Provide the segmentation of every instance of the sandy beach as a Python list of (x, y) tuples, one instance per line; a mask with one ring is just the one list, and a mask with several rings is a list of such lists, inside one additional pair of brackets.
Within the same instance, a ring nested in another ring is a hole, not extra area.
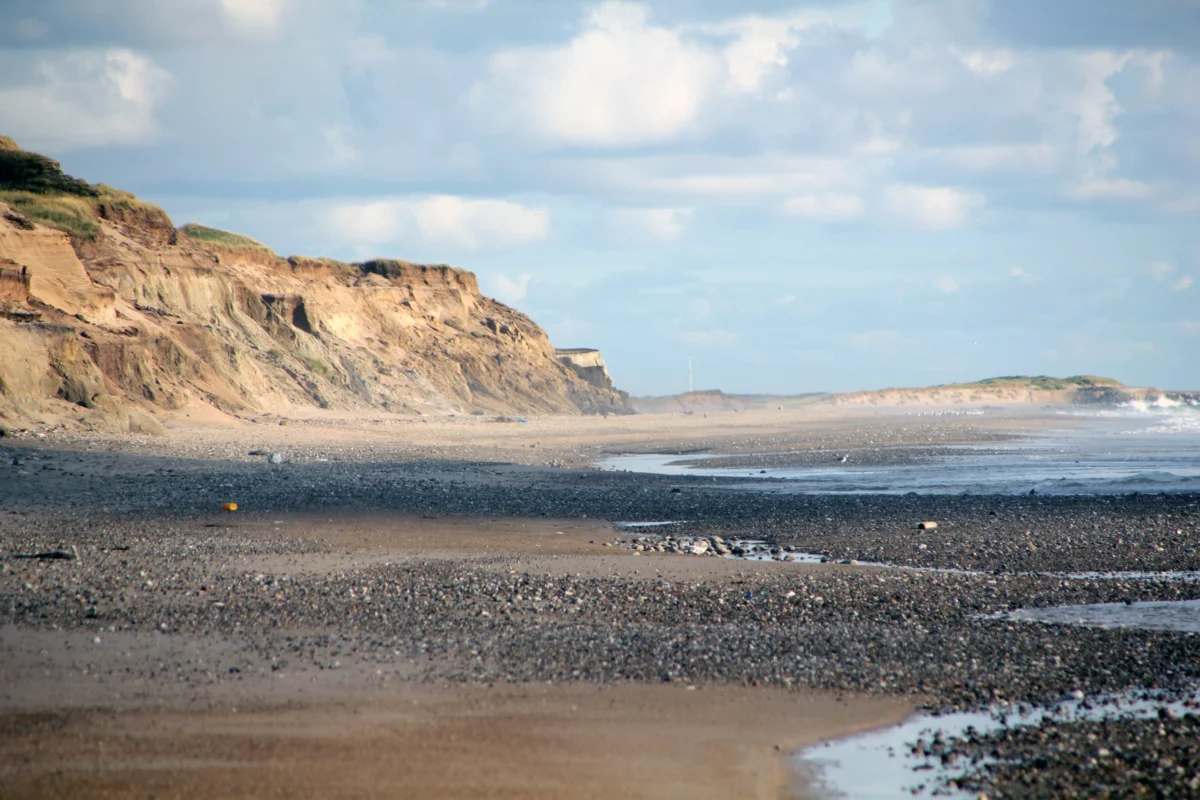
[[(1041, 703), (1076, 691), (1103, 693), (1146, 685), (1190, 687), (1200, 658), (1196, 637), (1131, 630), (1068, 629), (990, 621), (987, 616), (1016, 607), (1192, 598), (1198, 586), (1175, 581), (1061, 580), (1058, 569), (1197, 569), (1195, 496), (1017, 497), (775, 495), (737, 490), (699, 478), (598, 471), (590, 466), (603, 455), (640, 452), (799, 453), (846, 449), (865, 454), (1002, 442), (1060, 421), (1037, 415), (937, 416), (791, 411), (631, 417), (407, 420), (318, 419), (229, 424), (180, 417), (170, 438), (27, 431), (0, 442), (0, 670), (0, 777), (5, 797), (804, 797), (811, 791), (788, 758), (805, 745), (897, 722), (919, 708), (972, 708), (999, 700)], [(775, 548), (827, 554), (829, 563), (750, 562), (658, 551), (614, 521), (681, 520), (672, 537), (759, 538)], [(952, 571), (895, 570), (856, 565), (854, 559), (948, 568)], [(939, 531), (917, 535), (915, 521), (940, 519)], [(58, 551), (72, 558), (15, 558)]]

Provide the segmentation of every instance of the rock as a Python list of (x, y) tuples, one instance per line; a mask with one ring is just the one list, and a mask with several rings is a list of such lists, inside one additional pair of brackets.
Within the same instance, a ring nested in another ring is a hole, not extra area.
[(923, 521), (918, 524), (917, 528), (920, 530), (932, 530), (938, 528), (938, 523), (935, 521)]
[(704, 555), (709, 549), (709, 544), (707, 540), (698, 540), (687, 546), (686, 551), (694, 555)]
[(274, 464), (279, 464), (283, 463), (283, 455), (280, 453), (271, 453), (268, 458), (269, 463)]

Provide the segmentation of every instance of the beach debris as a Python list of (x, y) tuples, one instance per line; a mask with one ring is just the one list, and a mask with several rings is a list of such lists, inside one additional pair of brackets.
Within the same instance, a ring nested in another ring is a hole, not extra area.
[(230, 502), (222, 504), (222, 510), (229, 512), (236, 512), (238, 509), (238, 504), (233, 502)]
[(284, 459), (282, 453), (272, 452), (268, 457), (269, 463), (274, 464), (282, 464)]
[(79, 560), (79, 555), (76, 546), (72, 545), (69, 550), (57, 550), (33, 553), (23, 553), (15, 554), (11, 556), (14, 559), (45, 560)]
[(927, 521), (929, 520), (920, 522), (916, 527), (920, 530), (932, 530), (938, 528), (938, 523), (935, 521)]

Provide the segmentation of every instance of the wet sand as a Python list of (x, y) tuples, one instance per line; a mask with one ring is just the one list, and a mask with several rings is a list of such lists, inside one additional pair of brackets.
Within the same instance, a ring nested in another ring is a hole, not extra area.
[[(481, 685), (423, 681), (406, 670), (349, 662), (332, 670), (306, 665), (276, 669), (226, 668), (222, 659), (241, 662), (243, 645), (234, 636), (173, 634), (169, 631), (56, 630), (0, 625), (0, 671), (7, 677), (0, 698), (0, 775), (4, 797), (185, 797), (707, 798), (791, 796), (801, 791), (785, 764), (786, 756), (802, 746), (898, 721), (914, 710), (913, 699), (759, 687), (665, 683), (541, 683)], [(329, 512), (283, 515), (278, 519), (213, 517), (212, 531), (234, 526), (255, 538), (316, 544), (320, 552), (243, 556), (207, 564), (213, 573), (268, 570), (280, 575), (342, 573), (415, 558), (477, 561), (490, 568), (523, 563), (528, 569), (634, 573), (633, 559), (603, 554), (595, 540), (614, 535), (608, 523), (574, 520), (447, 518)], [(719, 579), (742, 571), (733, 563), (681, 559), (672, 566), (689, 577)], [(177, 680), (183, 667), (221, 661), (221, 678), (199, 682)], [(124, 677), (131, 662), (144, 668), (135, 678)]]
[[(774, 797), (805, 790), (789, 784), (783, 758), (805, 743), (895, 721), (919, 706), (970, 708), (999, 699), (1046, 702), (1078, 690), (1088, 695), (1156, 683), (1164, 687), (1194, 685), (1200, 669), (1200, 641), (1188, 635), (1017, 624), (993, 616), (1015, 608), (1087, 603), (1191, 599), (1200, 586), (1160, 581), (1060, 580), (1047, 571), (1065, 569), (1195, 569), (1199, 514), (1195, 496), (1089, 497), (841, 497), (760, 495), (689, 478), (607, 473), (585, 467), (606, 452), (707, 449), (727, 453), (884, 446), (933, 448), (1019, 435), (1054, 421), (1037, 417), (940, 418), (761, 412), (752, 414), (511, 422), (315, 420), (218, 428), (180, 426), (171, 439), (113, 438), (41, 430), (0, 442), (0, 782), (9, 796), (109, 797), (144, 796)], [(890, 570), (844, 564), (755, 563), (628, 550), (610, 520), (685, 519), (688, 535), (752, 536), (834, 557), (969, 570), (960, 574)], [(77, 552), (79, 559), (14, 559), (15, 554)], [(940, 519), (936, 532), (916, 532), (915, 522)], [(285, 453), (283, 465), (266, 463), (271, 451)], [(234, 515), (218, 511), (229, 500), (242, 506)]]

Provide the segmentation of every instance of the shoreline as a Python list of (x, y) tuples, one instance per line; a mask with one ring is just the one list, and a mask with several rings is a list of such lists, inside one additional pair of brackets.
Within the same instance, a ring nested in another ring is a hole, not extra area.
[[(0, 651), (5, 675), (22, 675), (0, 700), (6, 715), (0, 740), (44, 796), (56, 763), (28, 747), (78, 741), (89, 720), (116, 736), (113, 781), (227, 779), (245, 754), (259, 752), (270, 764), (319, 762), (320, 750), (291, 746), (302, 731), (340, 730), (378, 709), (383, 738), (409, 742), (421, 728), (401, 699), (442, 698), (468, 726), (442, 730), (448, 746), (483, 736), (492, 761), (455, 760), (463, 780), (482, 781), (486, 764), (505, 764), (529, 797), (541, 787), (522, 759), (561, 765), (560, 789), (573, 774), (602, 775), (605, 765), (572, 720), (575, 692), (617, 701), (589, 705), (594, 739), (632, 748), (628, 759), (649, 759), (671, 735), (667, 718), (704, 734), (676, 752), (682, 778), (757, 782), (733, 767), (736, 747), (751, 740), (777, 780), (790, 756), (789, 729), (819, 738), (897, 721), (916, 707), (975, 709), (998, 700), (1040, 704), (1079, 691), (1090, 697), (1137, 687), (1149, 677), (1166, 688), (1194, 686), (1200, 677), (1199, 637), (1158, 632), (1055, 627), (985, 618), (1013, 608), (1200, 598), (1200, 585), (1156, 580), (1062, 580), (1030, 571), (1200, 569), (1200, 496), (874, 497), (784, 496), (718, 489), (702, 480), (504, 462), (510, 452), (589, 456), (615, 444), (746, 447), (857, 436), (864, 447), (885, 433), (908, 436), (911, 419), (832, 417), (771, 428), (750, 419), (629, 432), (623, 419), (582, 433), (561, 420), (508, 424), (486, 441), (476, 439), (488, 423), (466, 422), (439, 445), (402, 437), (369, 445), (339, 429), (271, 428), (284, 438), (253, 440), (197, 430), (178, 441), (0, 440)], [(686, 519), (681, 533), (762, 539), (840, 558), (974, 570), (969, 574), (892, 570), (849, 564), (787, 564), (633, 552), (608, 544), (630, 535), (607, 520)], [(112, 720), (194, 717), (194, 726), (146, 757)], [(981, 429), (939, 416), (917, 434), (951, 442)], [(544, 701), (552, 711), (539, 723), (546, 732), (507, 756), (503, 747), (533, 732), (521, 716)], [(223, 748), (221, 760), (163, 769), (202, 740)], [(241, 724), (265, 731), (260, 752), (228, 728), (234, 704)], [(12, 560), (10, 555), (72, 549), (78, 560)], [(283, 443), (298, 459), (272, 465), (259, 452)], [(554, 730), (573, 731), (575, 744), (556, 750)], [(768, 739), (747, 729), (774, 718)], [(384, 771), (387, 750), (365, 749)], [(937, 531), (915, 531), (923, 519), (939, 520)], [(244, 510), (223, 514), (219, 504), (231, 500)], [(661, 770), (646, 770), (647, 796)], [(466, 698), (492, 709), (480, 718)], [(990, 427), (1020, 434), (1010, 420)]]

